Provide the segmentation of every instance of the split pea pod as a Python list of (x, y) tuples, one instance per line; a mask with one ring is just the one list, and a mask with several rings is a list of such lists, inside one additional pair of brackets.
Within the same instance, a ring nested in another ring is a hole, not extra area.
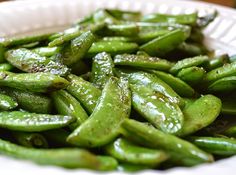
[(190, 166), (197, 165), (202, 163), (213, 162), (213, 158), (212, 155), (208, 154), (189, 142), (188, 142), (177, 137), (169, 134), (166, 134), (158, 130), (143, 123), (133, 120), (129, 119), (126, 119), (122, 124), (123, 129), (122, 134), (129, 139), (133, 140), (133, 141), (151, 148), (161, 149), (165, 151), (166, 153), (170, 155), (169, 160), (174, 163), (180, 165)]
[(66, 87), (69, 83), (67, 80), (59, 76), (51, 74), (52, 73), (44, 73), (38, 72), (40, 73), (13, 73), (5, 71), (0, 71), (0, 85), (15, 88), (21, 90), (27, 90), (33, 92), (47, 92), (62, 89)]
[(232, 138), (214, 137), (199, 137), (195, 136), (197, 137), (190, 137), (190, 139), (189, 140), (194, 144), (200, 148), (210, 153), (217, 155), (228, 156), (235, 155), (236, 153), (236, 139)]
[(129, 90), (127, 81), (113, 77), (111, 77), (103, 89), (102, 94), (91, 116), (82, 124), (75, 130), (71, 133), (67, 139), (67, 141), (73, 144), (78, 146), (89, 147), (96, 147), (108, 144), (119, 135), (119, 131), (122, 121), (126, 118), (128, 118), (131, 110), (131, 95)]
[(16, 131), (18, 132), (12, 132), (12, 134), (14, 138), (19, 145), (21, 145), (25, 147), (36, 148), (48, 148), (48, 143), (47, 141), (42, 134), (38, 133), (26, 132), (22, 132)]
[(3, 111), (11, 110), (17, 107), (18, 105), (17, 101), (16, 101), (11, 97), (7, 95), (1, 94), (0, 95), (0, 110)]
[(130, 67), (141, 68), (155, 69), (160, 70), (167, 71), (171, 68), (172, 64), (172, 63), (164, 59), (161, 59), (157, 57), (149, 57), (141, 55), (121, 54), (123, 55), (117, 55), (114, 57), (114, 61), (115, 65), (130, 66)]
[(91, 83), (87, 81), (86, 81), (82, 78), (72, 74), (67, 77), (68, 81), (69, 79), (70, 85), (68, 85), (66, 90), (71, 94), (79, 101), (89, 114), (90, 114), (93, 112), (98, 100), (98, 99), (101, 95), (101, 90), (100, 90), (97, 88)]
[(56, 108), (59, 114), (71, 116), (77, 119), (76, 120), (71, 126), (73, 128), (75, 128), (84, 122), (88, 117), (87, 113), (86, 112), (82, 107), (78, 101), (71, 95), (66, 91), (64, 90), (59, 90), (61, 91), (56, 91), (52, 93), (52, 97)]
[(24, 48), (20, 48), (18, 49), (8, 50), (5, 55), (7, 61), (15, 67), (25, 72), (33, 73), (34, 72), (46, 72), (58, 75), (64, 76), (68, 74), (69, 73), (69, 69), (64, 65), (59, 62), (56, 62), (52, 60), (49, 58), (38, 55), (40, 54), (34, 53), (34, 52)]
[(206, 95), (201, 97), (194, 102), (183, 109), (184, 118), (184, 122), (183, 127), (180, 133), (181, 136), (183, 136), (191, 134), (207, 126), (213, 122), (219, 115), (221, 111), (221, 100), (218, 98), (212, 95)]
[(144, 165), (155, 166), (166, 160), (168, 158), (167, 154), (162, 151), (159, 150), (142, 147), (134, 144), (125, 139), (121, 138), (119, 138), (112, 143), (106, 146), (105, 149), (106, 153), (107, 153), (122, 162), (130, 163), (138, 165)]
[(112, 170), (110, 169), (106, 169), (103, 162), (98, 157), (91, 153), (83, 149), (75, 148), (47, 149), (41, 149), (27, 148), (8, 142), (9, 141), (0, 140), (0, 150), (1, 154), (2, 154), (14, 157), (20, 159), (31, 160), (35, 162), (36, 163), (43, 165), (50, 165), (59, 166), (67, 168), (82, 168), (98, 170)]
[(14, 111), (10, 112), (0, 112), (0, 127), (2, 128), (6, 128), (12, 130), (30, 132), (35, 132), (47, 130), (52, 129), (60, 128), (68, 125), (74, 121), (75, 121), (75, 118), (68, 116), (57, 115), (41, 114), (32, 113), (17, 111)]
[(91, 77), (90, 79), (93, 84), (97, 87), (101, 89), (102, 89), (111, 76), (113, 76), (113, 74), (114, 64), (112, 59), (110, 55), (105, 52), (104, 52), (97, 54), (93, 59), (92, 68)]

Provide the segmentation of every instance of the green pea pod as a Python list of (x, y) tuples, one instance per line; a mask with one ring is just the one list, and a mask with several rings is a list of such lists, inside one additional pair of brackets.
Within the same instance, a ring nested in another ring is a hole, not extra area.
[(217, 155), (228, 156), (235, 155), (236, 153), (236, 140), (232, 138), (213, 137), (190, 137), (189, 140), (194, 144), (200, 148), (210, 153)]
[(143, 86), (134, 85), (130, 85), (132, 93), (132, 105), (134, 109), (153, 125), (157, 128), (161, 130), (166, 133), (176, 134), (182, 129), (184, 118), (183, 114), (180, 109), (178, 105), (171, 102), (169, 100), (166, 96), (159, 92), (155, 91), (154, 91), (150, 88)]
[(135, 39), (132, 37), (117, 36), (106, 36), (102, 38), (101, 37), (101, 41), (106, 41), (107, 42), (111, 41), (111, 42), (115, 41), (122, 42), (133, 42)]
[(145, 31), (143, 31), (140, 29), (141, 30), (136, 37), (129, 38), (131, 39), (129, 40), (135, 42), (139, 44), (144, 44), (150, 41), (155, 39), (156, 38), (160, 37), (169, 33), (171, 31), (167, 30), (163, 29), (163, 30)]
[(113, 24), (120, 23), (118, 22), (120, 21), (115, 18), (104, 9), (100, 9), (96, 10), (92, 15), (94, 24), (95, 23), (99, 23), (103, 22), (107, 24)]
[[(34, 42), (26, 44), (20, 45), (20, 47), (25, 48), (34, 48), (40, 45), (41, 43), (39, 41), (35, 41), (37, 42)], [(50, 39), (50, 36), (49, 37)]]
[(236, 89), (236, 76), (228, 76), (230, 77), (226, 77), (219, 79), (208, 86), (207, 90), (209, 91), (207, 92), (230, 92)]
[(148, 166), (143, 165), (139, 165), (126, 163), (123, 163), (119, 164), (119, 165), (117, 169), (119, 171), (128, 173), (126, 172), (134, 173), (132, 172), (137, 172), (148, 169), (149, 169), (153, 168)]
[(74, 64), (76, 63), (83, 58), (91, 46), (94, 41), (95, 41), (95, 37), (91, 31), (89, 31), (82, 34), (78, 37), (72, 40), (70, 44), (66, 45), (62, 51), (63, 58), (63, 62), (64, 64), (69, 66)]
[(51, 74), (51, 73), (13, 73), (5, 71), (0, 71), (0, 85), (28, 91), (37, 92), (47, 92), (62, 89), (66, 87), (69, 83), (67, 80), (59, 76)]
[(183, 31), (179, 30), (176, 30), (172, 31), (167, 34), (152, 40), (145, 44), (140, 46), (140, 50), (142, 50), (148, 53), (149, 55), (154, 56), (162, 56), (169, 52), (178, 47), (178, 45), (182, 43), (186, 39), (185, 34)]
[(94, 57), (97, 54), (101, 52), (106, 52), (112, 55), (113, 56), (118, 55), (116, 54), (132, 53), (136, 52), (138, 49), (138, 45), (136, 43), (130, 42), (111, 41), (108, 42), (106, 41), (101, 41), (93, 43), (86, 56), (92, 58), (90, 57)]
[(167, 71), (171, 68), (172, 64), (172, 63), (166, 60), (158, 58), (159, 57), (149, 57), (141, 55), (133, 55), (127, 54), (123, 54), (121, 55), (117, 55), (114, 57), (114, 61), (115, 65), (121, 65), (134, 67), (145, 68), (155, 69), (160, 70)]
[(54, 55), (60, 52), (61, 48), (62, 47), (39, 47), (32, 50), (32, 51), (39, 55), (43, 57), (49, 57)]
[(71, 125), (72, 128), (75, 128), (84, 122), (88, 117), (87, 113), (86, 112), (82, 107), (80, 104), (74, 97), (64, 90), (59, 90), (61, 91), (56, 91), (52, 93), (52, 97), (57, 111), (58, 111), (59, 114), (64, 115), (72, 116), (72, 117), (76, 118), (76, 122)]
[(191, 134), (209, 125), (219, 116), (221, 109), (221, 100), (218, 98), (212, 95), (206, 95), (201, 97), (191, 104), (186, 106), (183, 110), (184, 118), (184, 124), (181, 131), (179, 135), (183, 136)]
[(84, 168), (88, 169), (99, 170), (103, 169), (104, 171), (104, 162), (99, 159), (98, 157), (87, 151), (83, 149), (76, 148), (72, 149), (73, 148), (51, 149), (41, 149), (27, 148), (13, 144), (7, 141), (1, 140), (0, 141), (0, 150), (1, 154), (11, 156), (20, 159), (30, 160), (36, 163), (44, 165), (50, 165), (59, 166), (67, 168)]
[(183, 106), (184, 105), (184, 101), (181, 98), (170, 86), (153, 74), (148, 74), (150, 73), (140, 71), (136, 71), (120, 69), (115, 69), (115, 74), (118, 76), (124, 77), (128, 77), (129, 81), (130, 84), (147, 87), (151, 89), (153, 92), (157, 92), (163, 94), (168, 98), (171, 103), (175, 103), (179, 105), (179, 106)]
[(124, 136), (142, 145), (145, 145), (151, 148), (162, 149), (167, 152), (170, 156), (170, 160), (179, 165), (191, 166), (200, 164), (201, 163), (211, 162), (213, 161), (213, 157), (209, 154), (201, 150), (191, 143), (169, 134), (166, 134), (158, 130), (143, 123), (133, 120), (129, 119), (126, 119), (122, 124), (122, 126), (124, 130), (122, 133)]
[(37, 148), (48, 148), (48, 144), (47, 141), (42, 134), (38, 133), (19, 132), (12, 132), (12, 134), (14, 138), (18, 144), (24, 146), (24, 147)]
[(124, 119), (129, 117), (130, 112), (131, 108), (131, 98), (130, 92), (128, 88), (128, 83), (122, 79), (118, 79), (114, 77), (111, 77), (103, 89), (102, 94), (91, 116), (70, 135), (67, 139), (67, 141), (73, 144), (78, 146), (91, 147), (96, 147), (108, 144), (119, 135), (120, 125)]
[(196, 25), (198, 17), (198, 15), (197, 13), (174, 15), (155, 13), (153, 14), (146, 15), (140, 20), (143, 21), (148, 22), (152, 22), (156, 23), (161, 22), (175, 23), (191, 25)]
[(53, 39), (48, 45), (50, 47), (59, 46), (64, 44), (69, 41), (78, 37), (82, 34), (88, 31), (89, 30), (94, 33), (95, 32), (100, 30), (104, 28), (105, 24), (106, 23), (95, 23), (97, 24), (92, 24), (85, 27), (81, 26), (77, 26), (71, 29), (64, 32), (58, 36), (54, 38)]
[(126, 36), (130, 37), (137, 36), (139, 32), (139, 28), (136, 24), (132, 23), (128, 23), (126, 24), (117, 24), (107, 25), (107, 28), (106, 26), (105, 31), (102, 31), (101, 34), (105, 34), (107, 37), (107, 35), (110, 36)]
[(1, 63), (0, 66), (0, 71), (12, 71), (14, 68), (11, 64), (7, 63)]
[(172, 74), (176, 74), (181, 70), (185, 68), (193, 67), (194, 66), (198, 66), (202, 65), (207, 62), (209, 58), (206, 56), (195, 56), (197, 57), (188, 58), (178, 61), (170, 70), (170, 71)]
[(180, 44), (177, 49), (173, 51), (173, 54), (175, 54), (179, 52), (183, 53), (184, 56), (188, 57), (192, 57), (200, 55), (204, 55), (208, 53), (208, 51), (206, 47), (201, 44), (195, 43), (191, 43), (185, 42), (181, 44)]
[(206, 78), (205, 77), (206, 82), (211, 83), (222, 78), (232, 76), (236, 76), (236, 62), (233, 62), (229, 64), (226, 64), (223, 66), (215, 69), (207, 73)]
[(21, 108), (27, 111), (32, 112), (46, 114), (51, 113), (52, 107), (52, 100), (48, 97), (42, 94), (30, 92), (28, 91), (19, 90), (11, 88), (1, 88), (0, 91), (1, 92), (5, 94), (10, 96), (16, 100), (20, 108)]
[(71, 74), (67, 77), (68, 81), (69, 79), (70, 85), (67, 86), (67, 91), (71, 94), (81, 103), (88, 113), (89, 114), (91, 114), (93, 112), (98, 100), (98, 99), (101, 95), (101, 91), (94, 86), (94, 85), (80, 77)]
[(37, 132), (52, 129), (60, 128), (66, 126), (76, 120), (75, 119), (75, 118), (70, 116), (54, 115), (44, 114), (40, 114), (24, 112), (17, 111), (14, 111), (10, 112), (0, 112), (0, 127), (2, 128), (6, 128), (12, 130), (30, 132)]
[(221, 112), (222, 114), (231, 115), (236, 115), (236, 102), (235, 104), (236, 95), (234, 94), (229, 93), (231, 94), (226, 96), (227, 95), (225, 95), (219, 98), (222, 100), (222, 108)]
[(228, 54), (224, 54), (219, 56), (218, 56), (210, 60), (209, 61), (204, 68), (209, 71), (215, 69), (224, 65), (230, 62), (229, 56)]
[(7, 110), (11, 110), (17, 107), (18, 105), (18, 103), (11, 97), (7, 95), (1, 94), (0, 95), (0, 110), (7, 111)]
[(91, 78), (91, 82), (97, 87), (101, 89), (102, 89), (111, 76), (113, 76), (113, 72), (114, 64), (112, 59), (110, 55), (105, 52), (104, 52), (97, 54), (93, 59), (92, 67)]
[(97, 156), (98, 160), (102, 163), (99, 164), (101, 164), (99, 170), (104, 171), (108, 171), (117, 169), (118, 165), (118, 163), (116, 159), (112, 157), (108, 156)]
[(195, 94), (195, 90), (190, 86), (179, 78), (175, 77), (172, 75), (164, 72), (158, 71), (150, 71), (153, 73), (159, 78), (169, 85), (173, 90), (181, 96), (184, 97), (193, 97)]
[(6, 56), (6, 60), (15, 67), (25, 72), (31, 72), (29, 73), (38, 72), (47, 72), (58, 75), (65, 76), (67, 73), (68, 75), (69, 69), (65, 66), (58, 62), (55, 62), (49, 58), (43, 57), (31, 51), (24, 48), (19, 48), (21, 49), (8, 50), (5, 55)]
[(198, 85), (198, 83), (200, 83), (204, 78), (206, 74), (206, 71), (202, 68), (194, 66), (192, 67), (184, 68), (178, 72), (177, 77), (184, 81), (185, 82), (189, 84), (195, 86), (193, 85)]
[(106, 153), (114, 157), (119, 161), (133, 164), (140, 165), (155, 166), (166, 160), (168, 157), (163, 151), (159, 151), (159, 150), (142, 147), (134, 144), (125, 139), (121, 138), (118, 139), (112, 143), (106, 146), (105, 149)]
[(2, 41), (0, 43), (1, 44), (6, 47), (10, 47), (22, 45), (31, 43), (39, 41), (39, 42), (43, 41), (47, 41), (48, 39), (52, 34), (42, 34), (40, 35), (26, 36), (14, 38), (5, 39)]
[(138, 11), (127, 11), (116, 9), (107, 9), (105, 10), (115, 18), (122, 21), (140, 21), (141, 16), (142, 14)]

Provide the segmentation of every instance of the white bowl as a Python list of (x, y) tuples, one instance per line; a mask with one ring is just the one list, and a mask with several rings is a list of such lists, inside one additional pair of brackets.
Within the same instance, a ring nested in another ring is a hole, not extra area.
[[(137, 10), (146, 13), (158, 12), (175, 14), (184, 13), (190, 13), (197, 10), (203, 15), (211, 12), (215, 9), (219, 10), (219, 15), (215, 21), (206, 28), (204, 32), (206, 36), (205, 44), (216, 50), (218, 54), (223, 53), (236, 54), (236, 11), (232, 9), (207, 3), (193, 1), (163, 0), (56, 0), (25, 0), (23, 1), (5, 2), (0, 4), (0, 37), (7, 37), (49, 32), (62, 30), (70, 25), (78, 19), (90, 13), (98, 8), (106, 7), (111, 8), (119, 8), (125, 10)], [(52, 174), (63, 175), (72, 175), (81, 173), (86, 174), (98, 174), (96, 172), (85, 170), (68, 170), (56, 167), (46, 166), (40, 166), (27, 161), (17, 160), (8, 157), (2, 156), (0, 158), (0, 173), (3, 175), (15, 174), (32, 175)], [(145, 171), (145, 174), (161, 175), (165, 174), (172, 175), (200, 175), (198, 174), (210, 175), (235, 174), (234, 170), (236, 162), (236, 157), (232, 157), (212, 164), (206, 164), (191, 168), (176, 168), (165, 171), (155, 171), (151, 170)], [(125, 173), (115, 172), (111, 174), (127, 174)]]

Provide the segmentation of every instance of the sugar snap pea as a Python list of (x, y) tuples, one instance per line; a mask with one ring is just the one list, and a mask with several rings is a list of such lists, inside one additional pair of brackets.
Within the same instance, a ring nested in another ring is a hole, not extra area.
[(117, 171), (126, 172), (131, 172), (131, 173), (140, 171), (145, 170), (151, 168), (151, 167), (144, 165), (140, 165), (125, 163), (120, 163), (117, 169), (119, 170)]
[(139, 32), (139, 27), (134, 23), (129, 23), (127, 24), (116, 24), (108, 25), (106, 28), (104, 33), (107, 35), (116, 36), (137, 36)]
[(207, 66), (204, 66), (208, 71), (211, 70), (215, 69), (224, 65), (225, 64), (229, 63), (230, 61), (228, 54), (224, 54), (219, 56), (212, 58), (214, 59), (209, 60), (209, 62), (205, 65)]
[(190, 139), (189, 139), (192, 143), (196, 145), (202, 149), (208, 152), (213, 154), (218, 155), (226, 156), (235, 155), (236, 149), (236, 140), (233, 138), (212, 137), (200, 137), (194, 136), (196, 137), (190, 137)]
[(22, 90), (27, 90), (33, 92), (47, 92), (62, 89), (66, 87), (69, 83), (67, 80), (59, 76), (48, 73), (15, 73), (4, 71), (0, 71), (0, 85), (14, 88)]
[(114, 157), (120, 161), (134, 164), (154, 166), (155, 164), (155, 166), (164, 161), (168, 158), (167, 154), (162, 151), (138, 146), (132, 143), (125, 139), (121, 138), (119, 138), (112, 143), (106, 146), (105, 149), (106, 152)]
[(39, 47), (32, 50), (32, 51), (38, 54), (39, 55), (45, 57), (43, 56), (48, 57), (49, 57), (54, 55), (60, 52), (61, 48), (62, 47)]
[(195, 94), (195, 90), (190, 86), (179, 78), (178, 77), (174, 77), (173, 75), (160, 71), (152, 70), (154, 71), (150, 71), (153, 73), (159, 78), (169, 85), (171, 88), (181, 96), (184, 97), (193, 97)]
[(101, 91), (92, 84), (90, 82), (86, 81), (82, 78), (71, 74), (66, 78), (69, 80), (70, 84), (67, 88), (67, 91), (75, 97), (76, 97), (86, 110), (90, 115), (93, 111), (97, 103), (98, 99), (101, 95)]
[(48, 72), (53, 74), (62, 75), (62, 76), (68, 74), (69, 70), (66, 66), (58, 62), (55, 62), (49, 58), (43, 57), (31, 51), (24, 48), (19, 48), (21, 49), (8, 50), (5, 55), (8, 62), (19, 69), (25, 72), (31, 72), (29, 73), (36, 72)]
[(54, 115), (44, 114), (40, 114), (24, 112), (17, 111), (14, 111), (10, 112), (0, 112), (0, 127), (2, 128), (6, 128), (12, 130), (30, 132), (35, 132), (47, 130), (52, 129), (60, 128), (64, 126), (66, 126), (76, 120), (75, 119), (75, 118), (70, 116)]
[(114, 64), (112, 59), (110, 55), (105, 52), (103, 52), (98, 54), (93, 58), (92, 69), (90, 81), (97, 87), (100, 88), (100, 89), (104, 87), (105, 84), (112, 75), (113, 77), (113, 74)]
[[(17, 145), (1, 139), (0, 142), (0, 150), (1, 154), (9, 155), (16, 158), (21, 159), (31, 160), (39, 164), (46, 165), (54, 165), (63, 167), (68, 168), (84, 168), (98, 170), (103, 170), (105, 169), (103, 161), (101, 161), (98, 157), (87, 151), (82, 149), (74, 148), (49, 149), (41, 149), (27, 148), (20, 146)], [(106, 169), (109, 170), (111, 169)]]
[(190, 143), (175, 136), (168, 134), (166, 134), (154, 128), (140, 122), (133, 120), (129, 119), (127, 119), (122, 123), (122, 128), (123, 126), (124, 130), (122, 133), (124, 136), (142, 145), (145, 145), (151, 148), (163, 149), (164, 150), (170, 155), (169, 159), (177, 164), (181, 165), (190, 166), (196, 165), (201, 163), (212, 162), (213, 160), (213, 156), (201, 150), (197, 147)]
[(82, 107), (78, 101), (71, 95), (66, 91), (64, 90), (59, 90), (61, 91), (56, 91), (52, 93), (52, 97), (56, 108), (59, 114), (64, 115), (72, 116), (72, 117), (76, 118), (76, 122), (71, 125), (72, 128), (75, 128), (84, 122), (88, 117), (87, 113), (86, 112)]
[(21, 132), (20, 131), (16, 132), (12, 132), (12, 134), (14, 138), (18, 144), (26, 147), (37, 148), (48, 148), (48, 143), (47, 141), (42, 134), (38, 133), (25, 132)]
[(204, 78), (205, 74), (206, 76), (206, 71), (202, 68), (194, 66), (192, 67), (184, 68), (178, 72), (177, 77), (189, 84), (194, 86), (195, 85), (196, 85), (201, 82)]
[(141, 12), (137, 11), (127, 11), (116, 9), (106, 9), (107, 12), (117, 19), (123, 21), (140, 21), (141, 15), (142, 15)]
[(207, 90), (210, 92), (230, 92), (236, 89), (236, 76), (228, 76), (230, 77), (226, 77), (219, 79), (211, 84), (209, 85)]
[(14, 68), (11, 64), (7, 63), (1, 63), (0, 66), (0, 71), (12, 71)]
[(0, 110), (3, 111), (1, 110), (6, 111), (11, 110), (17, 107), (18, 105), (18, 103), (11, 97), (7, 95), (5, 95), (1, 93), (0, 94)]
[(207, 62), (209, 58), (206, 56), (195, 56), (197, 57), (188, 58), (178, 61), (170, 70), (171, 73), (173, 74), (177, 74), (180, 70), (184, 68), (188, 68), (194, 66), (198, 66), (203, 64)]
[(184, 119), (184, 124), (180, 133), (180, 135), (188, 135), (193, 133), (207, 126), (213, 122), (219, 115), (221, 110), (221, 100), (218, 98), (212, 95), (206, 95), (201, 97), (191, 104), (187, 106), (183, 109)]
[(171, 68), (172, 64), (172, 63), (166, 60), (158, 58), (159, 57), (149, 57), (141, 55), (121, 54), (123, 55), (117, 55), (114, 57), (114, 61), (115, 65), (121, 65), (134, 67), (139, 68), (147, 68), (160, 70), (167, 71)]
[(109, 143), (119, 135), (120, 124), (124, 119), (129, 117), (130, 112), (131, 108), (131, 97), (127, 81), (113, 77), (111, 77), (103, 89), (102, 94), (91, 116), (82, 124), (75, 130), (71, 133), (67, 139), (67, 141), (71, 143), (79, 146), (94, 147), (105, 145)]

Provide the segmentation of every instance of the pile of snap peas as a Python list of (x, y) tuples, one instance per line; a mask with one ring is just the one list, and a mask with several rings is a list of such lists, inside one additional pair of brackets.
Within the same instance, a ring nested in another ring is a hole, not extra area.
[(9, 156), (19, 159), (30, 160), (38, 164), (60, 166), (66, 168), (82, 168), (103, 171), (126, 171), (130, 172), (148, 169), (156, 169), (163, 170), (178, 166), (193, 166), (205, 163), (210, 163), (236, 154), (236, 57), (227, 55), (216, 55), (204, 45), (203, 29), (216, 18), (217, 12), (199, 17), (197, 12), (191, 14), (171, 15), (155, 13), (143, 15), (139, 12), (124, 11), (116, 9), (100, 9), (78, 21), (71, 27), (61, 32), (17, 38), (1, 39), (0, 44), (0, 154)]

